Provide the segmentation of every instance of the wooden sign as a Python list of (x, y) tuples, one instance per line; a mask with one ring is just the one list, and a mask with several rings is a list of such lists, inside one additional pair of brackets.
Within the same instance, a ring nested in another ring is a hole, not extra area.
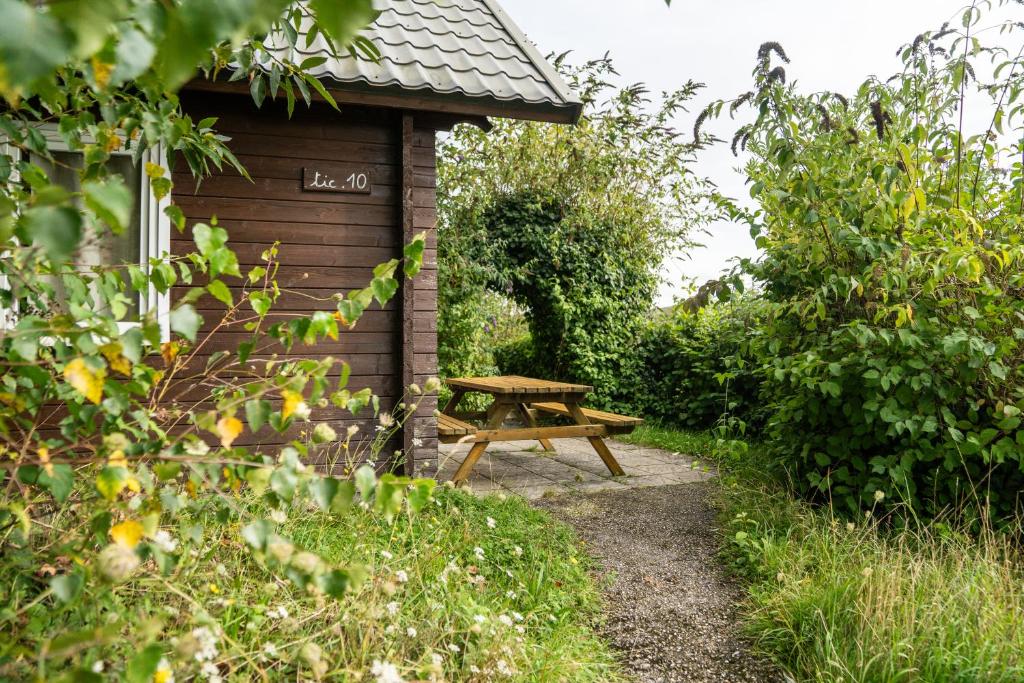
[(346, 193), (358, 193), (369, 194), (371, 190), (370, 171), (364, 167), (326, 164), (317, 166), (303, 168), (303, 191)]

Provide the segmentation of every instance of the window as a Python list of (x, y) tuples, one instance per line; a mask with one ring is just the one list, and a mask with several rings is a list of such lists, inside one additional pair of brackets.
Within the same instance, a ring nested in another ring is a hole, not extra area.
[[(115, 152), (108, 164), (108, 168), (121, 176), (135, 198), (131, 221), (120, 235), (114, 235), (108, 230), (97, 231), (96, 226), (85, 225), (75, 262), (82, 267), (109, 265), (113, 266), (133, 264), (148, 268), (149, 260), (170, 252), (170, 222), (163, 211), (170, 198), (157, 201), (151, 192), (149, 179), (144, 170), (147, 162), (157, 164), (167, 169), (166, 157), (162, 149), (148, 149), (136, 165), (129, 151)], [(54, 161), (32, 155), (30, 161), (41, 168), (53, 182), (73, 192), (80, 192), (80, 180), (77, 169), (82, 168), (83, 153), (70, 150), (59, 135), (55, 126), (47, 125), (40, 128), (46, 139)], [(169, 338), (169, 294), (161, 294), (150, 286), (149, 291), (139, 292), (131, 290), (127, 292), (127, 314), (120, 323), (123, 328), (132, 327), (143, 315), (153, 312), (160, 323), (163, 338)], [(2, 151), (17, 158), (21, 151), (7, 145)], [(53, 282), (59, 299), (61, 293), (59, 283)], [(12, 312), (7, 312), (8, 325)]]

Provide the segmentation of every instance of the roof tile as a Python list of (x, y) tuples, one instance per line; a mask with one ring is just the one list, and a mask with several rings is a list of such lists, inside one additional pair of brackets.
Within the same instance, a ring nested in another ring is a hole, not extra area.
[[(378, 63), (347, 55), (329, 61), (313, 70), (319, 78), (343, 84), (358, 84), (415, 91), (430, 91), (440, 96), (466, 97), (566, 111), (566, 120), (574, 120), (578, 114), (580, 103), (561, 78), (493, 0), (378, 0), (377, 7), (383, 11), (376, 22), (363, 33), (380, 48), (382, 56)], [(305, 38), (308, 24), (300, 28), (299, 48), (293, 49), (286, 45), (271, 49), (277, 56), (299, 61), (313, 54), (330, 53), (323, 38), (319, 35), (306, 49)]]

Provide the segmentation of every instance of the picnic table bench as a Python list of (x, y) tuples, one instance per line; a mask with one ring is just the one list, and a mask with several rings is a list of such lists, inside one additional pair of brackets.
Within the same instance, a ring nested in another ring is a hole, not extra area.
[[(581, 404), (593, 386), (514, 376), (456, 378), (444, 380), (454, 393), (438, 417), (438, 439), (444, 443), (473, 443), (471, 449), (453, 477), (456, 486), (464, 482), (491, 442), (537, 439), (545, 450), (555, 450), (550, 439), (578, 437), (586, 437), (613, 475), (622, 476), (624, 472), (601, 437), (629, 432), (644, 421), (639, 418), (585, 408)], [(458, 413), (458, 406), (465, 395), (471, 392), (490, 394), (494, 399), (484, 413)], [(573, 422), (568, 425), (537, 425), (537, 413), (567, 418)], [(503, 428), (504, 421), (514, 410), (522, 420), (525, 427)], [(482, 418), (483, 426), (478, 428), (465, 419)]]

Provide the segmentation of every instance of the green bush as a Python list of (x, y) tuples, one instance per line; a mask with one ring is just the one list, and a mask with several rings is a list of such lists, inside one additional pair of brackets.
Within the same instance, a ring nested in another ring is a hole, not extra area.
[(533, 363), (528, 374), (595, 385), (594, 405), (609, 406), (628, 397), (619, 386), (633, 386), (638, 366), (634, 346), (642, 323), (652, 306), (662, 260), (673, 248), (687, 245), (690, 232), (703, 218), (700, 200), (706, 193), (705, 184), (688, 170), (693, 147), (670, 128), (671, 121), (700, 86), (692, 82), (651, 104), (642, 85), (613, 90), (611, 62), (604, 58), (565, 73), (584, 103), (583, 117), (574, 127), (502, 119), (488, 133), (472, 126), (459, 126), (439, 148), (438, 186), (439, 236), (439, 359), (443, 376), (458, 374), (468, 358), (480, 356), (480, 331), (487, 320), (485, 291), (509, 297), (520, 307), (531, 331)]
[(664, 424), (689, 429), (707, 429), (718, 425), (724, 416), (731, 416), (753, 426), (760, 425), (762, 418), (759, 396), (761, 381), (756, 366), (748, 356), (749, 340), (758, 328), (757, 299), (743, 298), (733, 302), (710, 305), (691, 313), (680, 307), (653, 317), (641, 338), (639, 352), (643, 365), (640, 383), (635, 390), (642, 414)]
[[(1024, 231), (1020, 220), (1022, 185), (1020, 96), (1024, 89), (1021, 60), (975, 41), (980, 12), (967, 10), (962, 27), (924, 34), (901, 51), (906, 69), (889, 81), (867, 80), (850, 99), (830, 93), (804, 95), (786, 81), (783, 50), (776, 43), (763, 46), (755, 73), (756, 89), (728, 105), (732, 111), (747, 103), (757, 118), (739, 130), (736, 142), (752, 154), (747, 170), (758, 211), (733, 210), (747, 219), (765, 256), (746, 268), (765, 293), (765, 322), (753, 338), (765, 381), (764, 395), (770, 411), (765, 436), (774, 459), (790, 467), (805, 493), (823, 501), (832, 499), (849, 511), (872, 507), (875, 494), (912, 504), (918, 514), (929, 515), (970, 502), (1000, 515), (1015, 511), (1024, 483), (1024, 453), (1022, 360), (1024, 356)], [(974, 135), (962, 129), (964, 107), (989, 106), (992, 125)]]

